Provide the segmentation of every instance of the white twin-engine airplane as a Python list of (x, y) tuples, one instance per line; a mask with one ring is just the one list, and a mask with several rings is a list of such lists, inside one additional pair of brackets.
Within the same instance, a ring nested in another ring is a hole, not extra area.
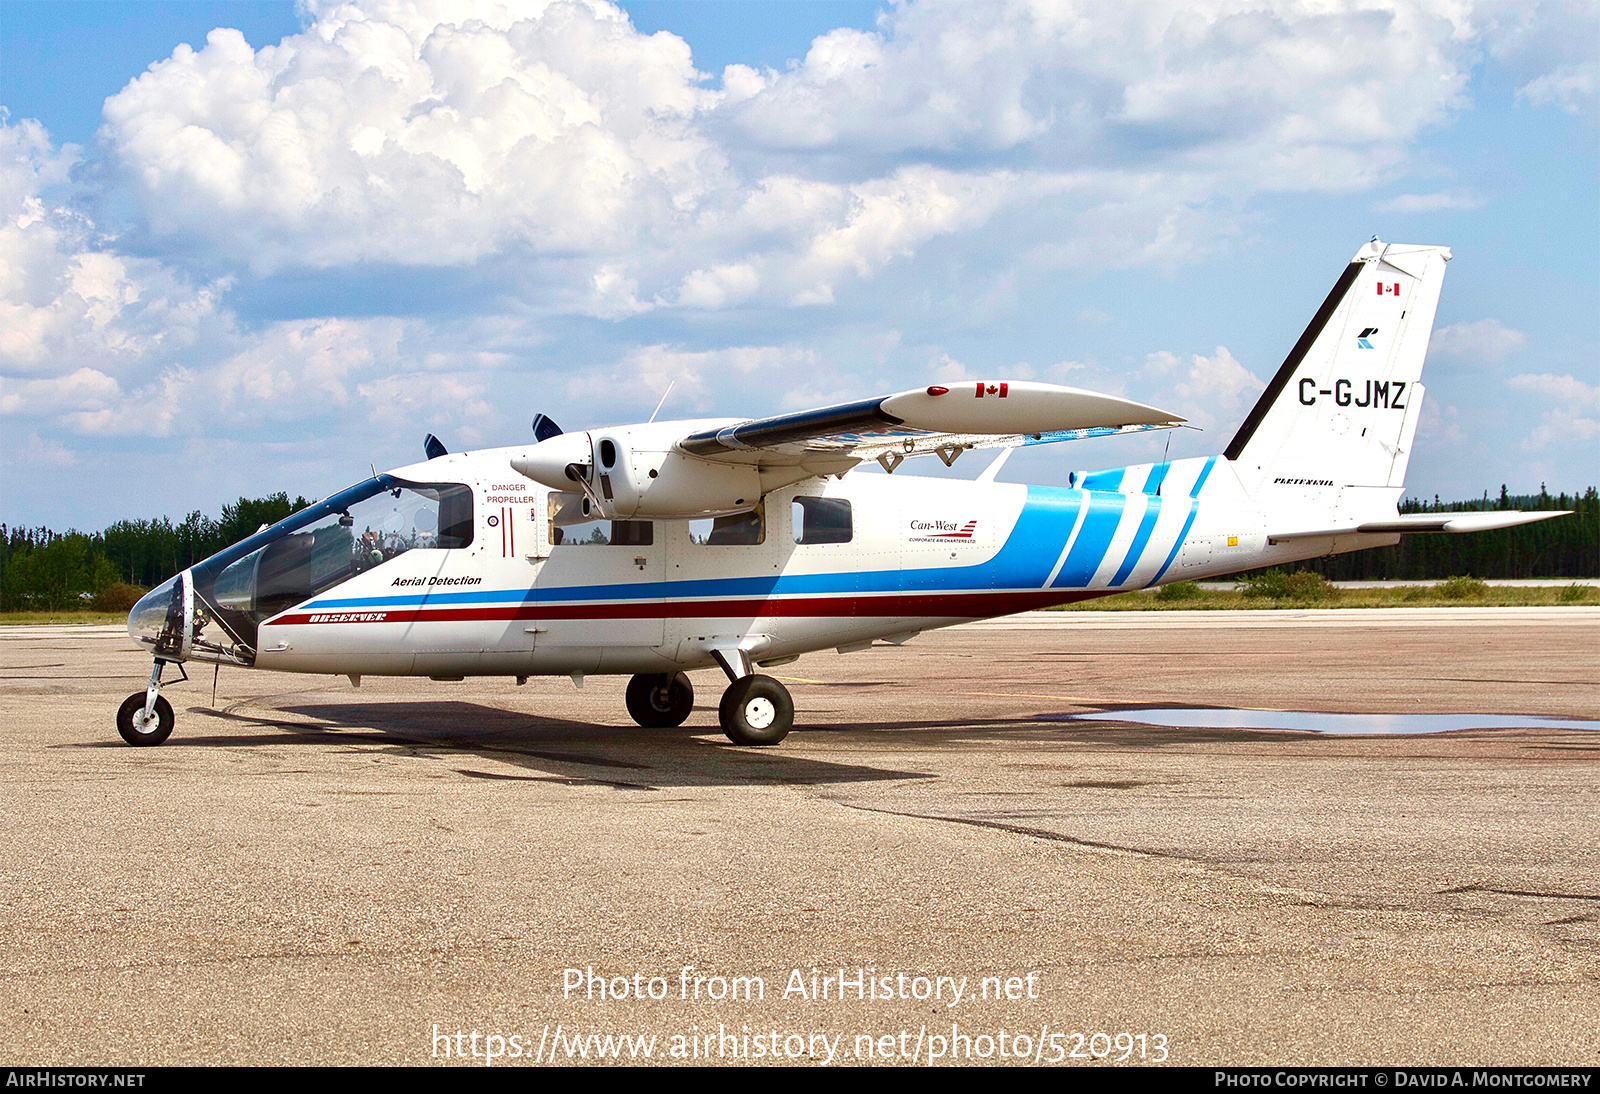
[(658, 422), (565, 434), (541, 414), (533, 444), (451, 455), (430, 435), (426, 461), (373, 477), (287, 518), (181, 573), (143, 598), (129, 615), (129, 635), (156, 658), (149, 685), (122, 704), (117, 728), (130, 745), (159, 745), (173, 729), (173, 708), (160, 694), (162, 667), (191, 660), (305, 673), (434, 677), (554, 675), (631, 674), (626, 707), (641, 726), (676, 727), (690, 715), (695, 694), (686, 671), (717, 666), (729, 679), (718, 710), (722, 729), (738, 745), (776, 745), (792, 728), (793, 702), (783, 683), (759, 671), (829, 647), (847, 652), (959, 622), (1397, 542), (1405, 532), (1477, 532), (1561, 514), (1506, 512), (1399, 516), (1397, 508), (1424, 392), (1419, 382), (1449, 250), (1387, 245), (1375, 239), (1356, 254), (1222, 455), (1074, 474), (1067, 489), (994, 482), (1006, 450), (974, 481), (848, 473), (868, 459), (892, 473), (907, 457), (937, 454), (948, 465), (968, 449), (1016, 447), (1180, 425), (1180, 416), (1104, 394), (1022, 381), (954, 382), (781, 417)]

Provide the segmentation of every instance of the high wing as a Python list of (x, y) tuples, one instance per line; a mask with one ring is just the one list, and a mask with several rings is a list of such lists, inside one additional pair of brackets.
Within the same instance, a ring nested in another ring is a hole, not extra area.
[(794, 467), (838, 460), (850, 464), (875, 458), (891, 471), (907, 457), (937, 453), (948, 465), (965, 449), (1034, 445), (1090, 437), (1177, 427), (1186, 420), (1179, 415), (1117, 397), (1075, 388), (1024, 381), (968, 381), (916, 389), (883, 397), (739, 423), (693, 433), (676, 442), (674, 449), (698, 459), (771, 468)]
[(971, 382), (927, 387), (878, 398), (763, 419), (647, 423), (555, 435), (511, 456), (509, 465), (520, 474), (564, 494), (563, 509), (585, 519), (689, 519), (751, 511), (768, 492), (813, 477), (844, 474), (866, 459), (877, 459), (889, 472), (910, 456), (937, 454), (948, 464), (968, 448), (1034, 445), (1091, 436), (1176, 427), (1185, 420), (1178, 415), (1112, 396), (1066, 387), (1019, 381)]

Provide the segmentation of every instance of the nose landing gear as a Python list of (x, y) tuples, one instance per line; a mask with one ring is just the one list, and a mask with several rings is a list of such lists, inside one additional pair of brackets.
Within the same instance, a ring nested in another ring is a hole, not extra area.
[(146, 691), (131, 694), (122, 704), (117, 715), (118, 732), (128, 744), (135, 746), (148, 746), (159, 745), (167, 739), (173, 729), (175, 718), (170, 702), (160, 695), (162, 669), (166, 662), (158, 659), (154, 664)]

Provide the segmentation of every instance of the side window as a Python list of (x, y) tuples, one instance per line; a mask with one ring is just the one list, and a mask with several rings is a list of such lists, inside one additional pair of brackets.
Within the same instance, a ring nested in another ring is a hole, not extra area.
[(793, 501), (792, 514), (794, 541), (798, 544), (848, 543), (852, 540), (853, 531), (851, 502), (847, 499), (818, 497), (798, 497)]
[(764, 542), (765, 534), (764, 507), (758, 506), (755, 510), (718, 517), (713, 520), (691, 520), (689, 529), (691, 542), (712, 546), (735, 545), (757, 545)]
[(551, 545), (590, 546), (608, 545), (649, 546), (653, 544), (653, 523), (648, 521), (611, 521), (590, 518), (591, 503), (582, 495), (569, 492), (554, 492), (549, 495), (549, 541)]
[(611, 522), (609, 542), (613, 545), (638, 546), (649, 546), (653, 544), (653, 523), (648, 521), (627, 521), (619, 520)]
[(470, 487), (447, 485), (431, 488), (438, 491), (437, 546), (441, 548), (458, 549), (471, 545), (473, 537), (473, 496)]

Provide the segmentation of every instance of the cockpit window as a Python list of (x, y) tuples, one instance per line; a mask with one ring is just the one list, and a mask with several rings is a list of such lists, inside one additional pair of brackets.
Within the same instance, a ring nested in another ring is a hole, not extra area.
[(353, 499), (229, 564), (217, 575), (212, 596), (219, 606), (250, 615), (257, 623), (313, 595), (414, 549), (451, 549), (469, 546), (473, 532), (471, 488), (453, 484), (404, 484), (396, 482), (366, 497)]
[[(473, 541), (473, 498), (470, 486), (447, 483), (410, 483), (383, 474), (329, 497), (238, 543), (186, 571), (192, 585), (176, 578), (145, 596), (130, 618), (130, 634), (160, 652), (175, 641), (191, 658), (248, 664), (254, 661), (258, 625), (266, 619), (349, 578), (413, 550), (440, 550), (466, 547)], [(173, 625), (168, 609), (188, 595), (185, 605)]]

